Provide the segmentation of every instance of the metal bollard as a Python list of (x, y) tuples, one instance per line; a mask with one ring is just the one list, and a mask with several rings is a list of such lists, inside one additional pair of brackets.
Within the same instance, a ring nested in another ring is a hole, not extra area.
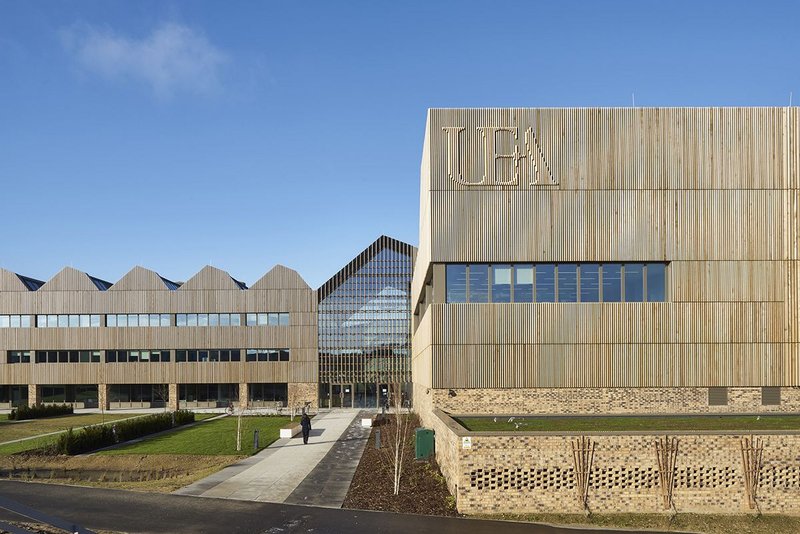
[(255, 429), (257, 430), (254, 430), (254, 444), (253, 446), (256, 451), (259, 447), (259, 430)]
[(381, 447), (381, 438), (380, 429), (376, 429), (375, 434), (375, 446), (374, 444), (375, 449), (380, 449)]

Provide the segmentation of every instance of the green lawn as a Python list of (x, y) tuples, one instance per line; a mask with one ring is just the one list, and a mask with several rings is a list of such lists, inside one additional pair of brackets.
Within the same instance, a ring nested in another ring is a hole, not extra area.
[(584, 432), (607, 431), (675, 431), (707, 430), (712, 431), (800, 430), (800, 416), (778, 415), (744, 416), (736, 415), (693, 415), (689, 416), (601, 416), (591, 417), (587, 416), (565, 417), (548, 416), (492, 417), (471, 417), (453, 418), (469, 431), (517, 431)]
[[(242, 451), (236, 451), (236, 437), (237, 417), (227, 417), (199, 424), (192, 427), (171, 432), (133, 444), (102, 452), (101, 454), (185, 454), (208, 455), (251, 455), (274, 442), (279, 436), (279, 428), (290, 421), (290, 417), (266, 416), (247, 416), (242, 418)], [(259, 450), (253, 449), (253, 432), (259, 429)]]
[(123, 414), (118, 413), (92, 414), (71, 415), (40, 419), (26, 420), (18, 422), (0, 418), (0, 443), (16, 440), (48, 433), (64, 431), (71, 427), (75, 428), (100, 423), (104, 420), (107, 422), (139, 416), (139, 414), (127, 412)]

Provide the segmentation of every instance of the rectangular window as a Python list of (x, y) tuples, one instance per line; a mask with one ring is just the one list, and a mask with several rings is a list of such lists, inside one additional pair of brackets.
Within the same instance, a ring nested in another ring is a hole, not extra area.
[(279, 316), (279, 322), (280, 326), (288, 326), (289, 324), (289, 313), (280, 313)]
[(640, 302), (644, 301), (644, 264), (624, 264), (624, 285), (625, 289), (624, 300), (627, 302)]
[(578, 268), (577, 264), (571, 264), (565, 263), (563, 264), (558, 264), (557, 272), (558, 302), (578, 302)]
[(209, 314), (208, 317), (208, 326), (214, 327), (219, 326), (220, 326), (220, 318), (219, 314)]
[(469, 282), (468, 293), (468, 302), (484, 303), (489, 302), (489, 266), (484, 264), (474, 264), (469, 266), (468, 275)]
[(32, 316), (30, 315), (22, 315), (21, 318), (21, 327), (24, 328), (30, 328), (32, 325)]
[(246, 315), (246, 326), (256, 326), (257, 324), (257, 315), (253, 313), (249, 313), (247, 314)]
[(160, 314), (160, 326), (163, 327), (169, 327), (170, 325), (170, 315), (168, 314)]
[(268, 324), (268, 314), (264, 313), (259, 313), (258, 316), (258, 326), (267, 326)]
[(246, 362), (253, 362), (257, 361), (257, 351), (253, 349), (247, 349), (246, 354)]
[(194, 327), (198, 326), (198, 315), (196, 314), (187, 314), (187, 326), (192, 327)]
[(128, 327), (138, 327), (139, 325), (139, 318), (138, 314), (128, 314), (127, 320), (128, 322)]
[(268, 316), (268, 325), (271, 326), (279, 326), (279, 321), (278, 314), (276, 313), (269, 313)]
[(139, 360), (139, 351), (135, 351), (131, 350), (133, 351), (129, 351), (129, 362), (138, 362)]
[(289, 361), (289, 349), (280, 349), (279, 354), (279, 361)]
[(536, 264), (536, 302), (556, 302), (556, 270), (554, 264)]
[(79, 315), (69, 315), (67, 316), (68, 322), (68, 327), (72, 328), (76, 328), (80, 326), (80, 320)]
[(511, 302), (511, 265), (493, 265), (491, 268), (491, 278), (492, 282), (491, 289), (491, 294), (492, 302), (501, 303)]
[(47, 316), (45, 315), (37, 315), (36, 318), (36, 322), (37, 328), (46, 328), (47, 326)]
[(150, 315), (148, 314), (139, 314), (139, 323), (140, 327), (144, 327), (155, 326), (150, 324)]
[(467, 288), (466, 286), (467, 266), (462, 264), (448, 264), (446, 267), (446, 301), (456, 303), (463, 302), (467, 302)]
[(228, 314), (220, 314), (219, 317), (219, 326), (230, 326), (230, 315)]
[(599, 302), (600, 298), (599, 290), (600, 274), (600, 266), (597, 264), (582, 264), (579, 269), (580, 281), (580, 302)]
[(196, 350), (188, 350), (187, 353), (187, 361), (190, 362), (197, 362), (198, 356), (198, 351)]
[(176, 362), (186, 362), (187, 360), (187, 351), (183, 350), (177, 350), (176, 353)]
[(65, 328), (69, 327), (69, 316), (67, 315), (57, 315), (57, 327), (60, 328)]
[(117, 360), (117, 356), (116, 351), (114, 351), (108, 350), (110, 351), (106, 351), (106, 362), (109, 363), (115, 363)]
[(11, 328), (20, 328), (21, 326), (21, 317), (18, 315), (13, 315), (9, 316), (4, 316), (8, 318), (8, 322)]
[(621, 264), (611, 263), (602, 264), (602, 298), (603, 302), (620, 302), (622, 299), (622, 269)]
[(654, 302), (662, 302), (666, 300), (666, 293), (665, 289), (666, 285), (665, 268), (665, 264), (661, 263), (651, 263), (646, 265), (646, 269), (647, 301)]
[(177, 314), (176, 317), (176, 326), (179, 327), (183, 327), (187, 326), (187, 314)]
[(534, 267), (531, 265), (514, 265), (514, 301), (517, 302), (526, 303), (533, 302), (533, 297)]
[(85, 328), (91, 327), (90, 316), (88, 315), (80, 315), (79, 319), (80, 327)]
[(6, 328), (10, 327), (10, 317), (7, 315), (0, 315), (0, 328)]
[(209, 326), (209, 318), (208, 314), (198, 314), (197, 325), (197, 326), (204, 327)]
[(121, 314), (117, 315), (117, 325), (120, 327), (127, 327), (128, 325), (128, 318), (127, 314)]
[(100, 315), (98, 314), (93, 314), (91, 315), (90, 316), (90, 326), (93, 327), (100, 327)]

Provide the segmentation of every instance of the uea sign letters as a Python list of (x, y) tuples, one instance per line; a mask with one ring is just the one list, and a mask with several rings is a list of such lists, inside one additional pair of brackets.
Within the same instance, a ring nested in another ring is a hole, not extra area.
[[(447, 139), (447, 171), (451, 180), (458, 184), (466, 186), (518, 186), (521, 182), (533, 186), (543, 186), (558, 185), (558, 181), (551, 171), (532, 128), (527, 128), (524, 133), (524, 141), (520, 143), (518, 127), (504, 127), (489, 126), (475, 128), (482, 137), (484, 158), (484, 173), (480, 181), (470, 180), (462, 174), (462, 134), (466, 129), (462, 127), (442, 127)], [(498, 136), (509, 136), (514, 148), (513, 153), (498, 153)], [(498, 172), (498, 162), (512, 162), (514, 171), (502, 176)]]

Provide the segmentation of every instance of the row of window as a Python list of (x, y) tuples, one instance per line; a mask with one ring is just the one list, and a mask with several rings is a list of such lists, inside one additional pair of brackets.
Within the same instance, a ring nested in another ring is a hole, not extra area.
[(224, 349), (220, 350), (176, 350), (176, 362), (239, 362), (241, 353), (239, 349)]
[(88, 327), (100, 327), (100, 315), (94, 314), (49, 314), (45, 315), (36, 315), (36, 327), (41, 328), (65, 328)]
[(289, 361), (290, 357), (290, 353), (289, 349), (246, 349), (246, 362), (266, 362)]
[(106, 363), (143, 362), (170, 362), (170, 350), (111, 350), (106, 352)]
[(170, 314), (110, 314), (106, 316), (108, 327), (170, 327)]
[(209, 314), (176, 314), (176, 326), (180, 327), (207, 326), (241, 326), (241, 318), (240, 314), (231, 314), (227, 313), (219, 314), (215, 313)]
[[(39, 328), (60, 328), (101, 327), (101, 314), (42, 314), (35, 316), (35, 326)], [(175, 325), (179, 327), (194, 326), (241, 326), (241, 314), (229, 313), (195, 313), (191, 314), (175, 314)], [(171, 327), (171, 319), (170, 314), (107, 314), (106, 319), (106, 327)], [(246, 326), (289, 326), (289, 313), (246, 313)], [(0, 328), (30, 328), (34, 326), (33, 315), (0, 315)]]
[(36, 363), (99, 363), (101, 356), (100, 351), (93, 351), (83, 350), (81, 351), (36, 351)]
[[(196, 350), (176, 350), (175, 362), (241, 362), (241, 349), (198, 349)], [(107, 350), (105, 358), (105, 362), (110, 363), (153, 362), (171, 362), (170, 350)], [(99, 363), (101, 358), (101, 351), (35, 351), (35, 363)], [(290, 349), (246, 349), (246, 362), (266, 362), (289, 361), (290, 357)], [(6, 361), (10, 364), (31, 362), (31, 351), (7, 351)]]
[(446, 269), (446, 298), (447, 302), (601, 302), (664, 302), (666, 297), (666, 263), (540, 263), (531, 264), (447, 264)]
[(0, 315), (0, 328), (31, 328), (33, 323), (31, 315)]
[(248, 313), (246, 316), (246, 326), (288, 326), (289, 322), (289, 313)]

